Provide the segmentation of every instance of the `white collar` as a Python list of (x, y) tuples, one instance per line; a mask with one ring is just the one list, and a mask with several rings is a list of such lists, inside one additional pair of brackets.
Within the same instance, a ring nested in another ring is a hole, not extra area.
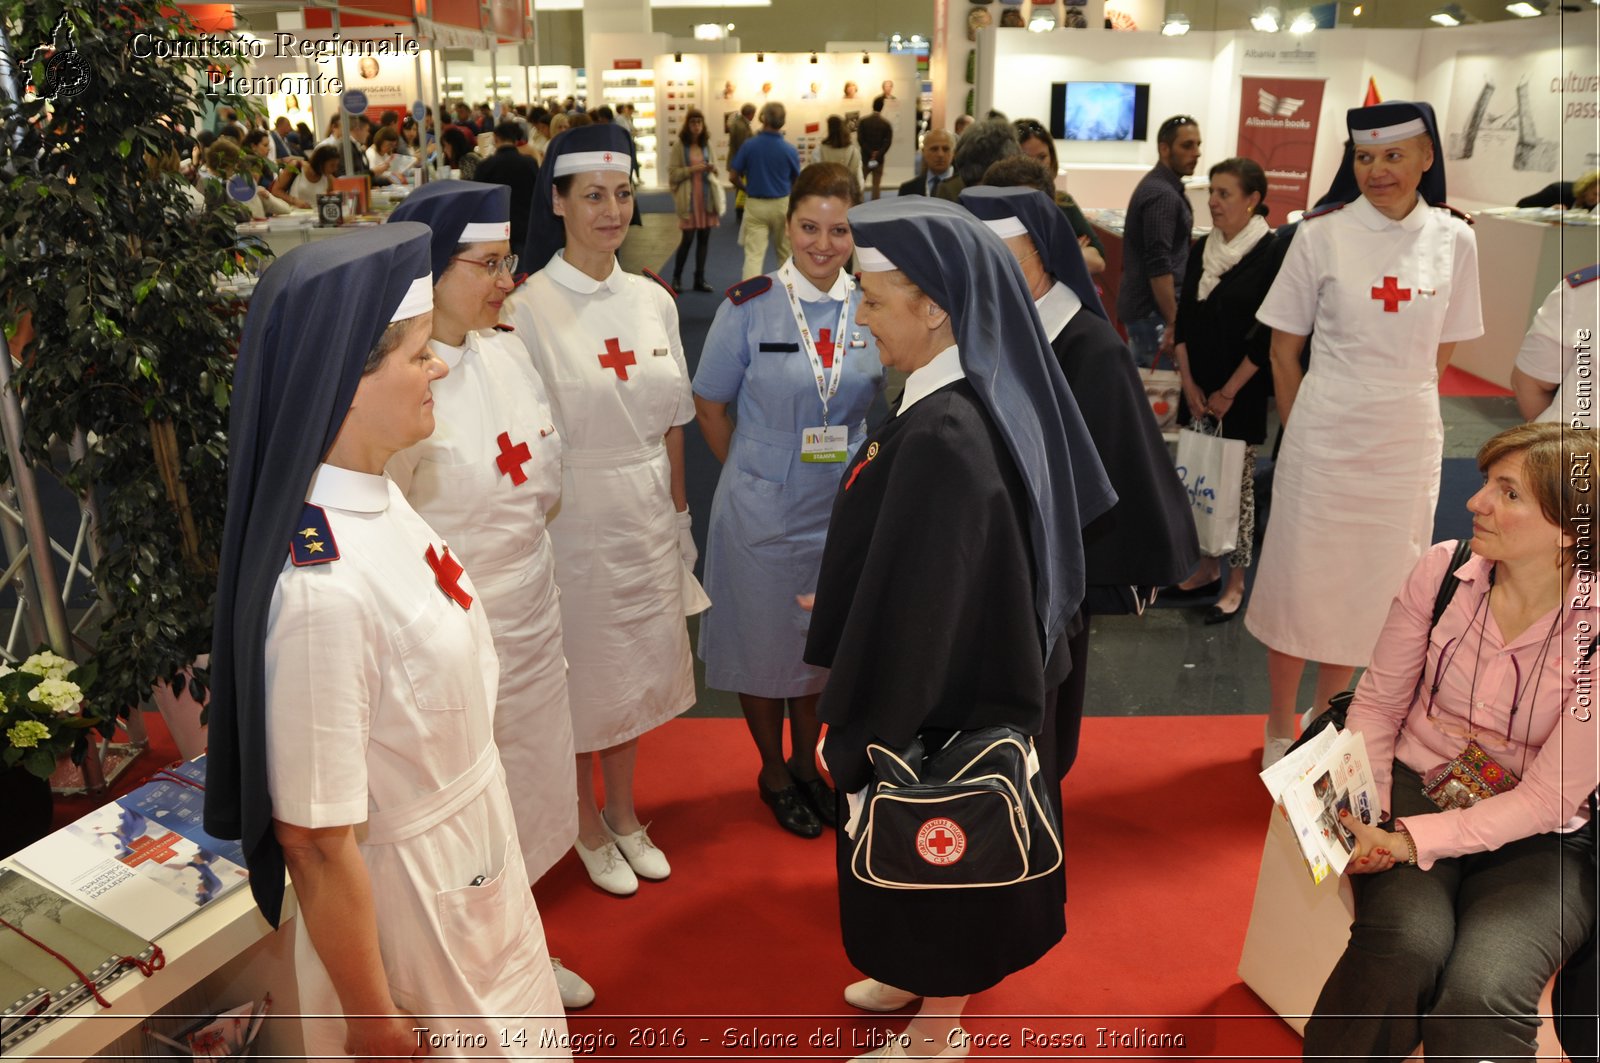
[[(805, 302), (840, 301), (844, 299), (848, 283), (849, 275), (842, 266), (830, 289), (825, 292), (818, 288), (794, 265), (791, 270), (795, 281), (796, 293), (799, 299)], [(790, 261), (794, 261), (792, 255)]]
[[(942, 181), (950, 179), (954, 174), (954, 168), (953, 164), (942, 171), (931, 175)], [(925, 171), (924, 180), (929, 176)]]
[(939, 389), (964, 378), (964, 370), (960, 361), (957, 346), (953, 345), (944, 349), (926, 364), (912, 372), (907, 378), (897, 416), (904, 415), (917, 401)]
[(1397, 227), (1407, 231), (1417, 231), (1425, 224), (1430, 207), (1419, 195), (1413, 208), (1404, 218), (1397, 221), (1382, 213), (1362, 195), (1350, 204), (1358, 220), (1368, 228), (1377, 232), (1388, 227)]
[(323, 463), (319, 465), (313, 477), (306, 501), (313, 504), (358, 513), (378, 513), (388, 509), (390, 499), (388, 487), (389, 482), (386, 476), (363, 473)]
[(457, 368), (468, 350), (476, 346), (474, 331), (467, 331), (466, 342), (460, 346), (447, 345), (438, 340), (430, 340), (431, 347), (435, 355), (453, 371)]
[(621, 291), (627, 277), (614, 257), (612, 270), (605, 280), (597, 280), (565, 261), (564, 248), (552, 256), (545, 268), (553, 280), (579, 294), (593, 294), (604, 288), (614, 293)]
[(1035, 306), (1046, 333), (1052, 342), (1070, 322), (1082, 306), (1081, 300), (1073, 290), (1060, 281), (1056, 281), (1050, 289), (1036, 301)]

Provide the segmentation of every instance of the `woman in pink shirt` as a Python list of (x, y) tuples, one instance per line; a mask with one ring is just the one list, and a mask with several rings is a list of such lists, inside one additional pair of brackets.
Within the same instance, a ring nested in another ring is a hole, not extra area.
[[(1461, 582), (1438, 624), (1428, 631), (1434, 600), (1456, 544), (1438, 543), (1423, 556), (1393, 604), (1348, 716), (1347, 727), (1362, 734), (1388, 819), (1381, 829), (1343, 816), (1357, 843), (1350, 863), (1357, 909), (1349, 945), (1324, 987), (1306, 1029), (1305, 1058), (1406, 1058), (1422, 1040), (1429, 1058), (1533, 1059), (1539, 995), (1551, 976), (1588, 936), (1596, 920), (1589, 796), (1600, 784), (1592, 669), (1600, 658), (1584, 658), (1595, 635), (1592, 516), (1596, 511), (1596, 433), (1546, 423), (1517, 426), (1490, 439), (1477, 454), (1485, 485), (1467, 504), (1473, 515), (1472, 557), (1455, 571)], [(1479, 749), (1478, 775), (1499, 791), (1474, 802), (1457, 785), (1434, 801), (1423, 783)]]

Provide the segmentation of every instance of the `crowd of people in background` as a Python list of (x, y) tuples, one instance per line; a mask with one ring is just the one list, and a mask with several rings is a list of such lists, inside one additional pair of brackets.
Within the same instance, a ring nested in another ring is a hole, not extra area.
[[(431, 165), (501, 194), (425, 187), (396, 216), (433, 225), (431, 325), (441, 422), (470, 431), (488, 408), (514, 429), (473, 442), (478, 497), (450, 479), (459, 441), (412, 439), (390, 470), (421, 516), (450, 533), (489, 611), (503, 710), (531, 714), (533, 701), (570, 704), (540, 751), (515, 734), (501, 739), (506, 763), (558, 759), (558, 784), (535, 795), (516, 771), (508, 781), (530, 883), (571, 847), (599, 889), (626, 896), (672, 872), (635, 804), (638, 741), (695, 699), (686, 616), (705, 611), (698, 643), (708, 685), (737, 693), (759, 760), (756, 793), (783, 830), (810, 839), (837, 827), (845, 948), (867, 978), (845, 989), (848, 1003), (875, 1012), (924, 1001), (910, 1028), (953, 1045), (965, 999), (1032, 963), (1062, 935), (1059, 866), (1005, 893), (886, 892), (851, 870), (852, 795), (873, 780), (870, 744), (1012, 725), (1038, 743), (1048, 823), (1060, 831), (1060, 783), (1076, 756), (1092, 616), (1141, 613), (1160, 594), (1207, 604), (1206, 624), (1245, 620), (1270, 653), (1262, 768), (1282, 758), (1299, 732), (1301, 671), (1317, 661), (1316, 709), (1371, 663), (1353, 698), (1380, 776), (1409, 784), (1357, 838), (1357, 929), (1308, 1030), (1308, 1048), (1345, 1057), (1405, 1054), (1425, 1027), (1429, 1046), (1491, 1044), (1508, 1059), (1532, 1044), (1524, 1012), (1595, 924), (1593, 892), (1557, 870), (1586, 859), (1583, 808), (1600, 775), (1560, 716), (1564, 676), (1548, 648), (1571, 643), (1558, 605), (1575, 573), (1557, 470), (1594, 451), (1593, 435), (1520, 428), (1484, 444), (1466, 589), (1437, 631), (1422, 623), (1450, 551), (1429, 545), (1442, 471), (1438, 384), (1456, 343), (1482, 335), (1476, 245), (1467, 221), (1444, 202), (1444, 155), (1429, 105), (1392, 102), (1349, 112), (1350, 146), (1326, 198), (1292, 225), (1268, 225), (1268, 179), (1258, 160), (1231, 157), (1208, 167), (1210, 228), (1198, 238), (1185, 184), (1203, 157), (1199, 121), (1175, 114), (1156, 128), (1156, 161), (1128, 201), (1114, 324), (1105, 304), (1106, 246), (1064, 185), (1055, 139), (1041, 122), (993, 114), (925, 132), (915, 175), (879, 204), (894, 129), (881, 113), (890, 82), (852, 131), (838, 114), (808, 161), (787, 138), (783, 103), (742, 106), (720, 159), (699, 109), (662, 140), (662, 170), (679, 232), (671, 288), (706, 293), (710, 237), (732, 209), (746, 278), (726, 292), (692, 376), (679, 334), (676, 291), (622, 270), (615, 253), (639, 214), (632, 106), (452, 104), (444, 114), (333, 117), (323, 138), (283, 117), (246, 126), (224, 108), (179, 166), (214, 205), (225, 182), (248, 177), (252, 217), (313, 205), (348, 170), (381, 185)], [(1181, 483), (1146, 407), (1138, 372), (1166, 359), (1181, 377), (1181, 421), (1245, 444), (1237, 541), (1230, 551), (1202, 553)], [(1442, 814), (1417, 796), (1417, 774), (1480, 736), (1473, 713), (1490, 722), (1483, 749), (1517, 759), (1518, 796)], [(1553, 291), (1518, 364), (1517, 401), (1525, 418), (1559, 419), (1568, 380), (1561, 326), (1593, 272)], [(702, 591), (684, 484), (683, 426), (694, 418), (722, 469), (710, 518)], [(1275, 400), (1280, 432), (1274, 512), (1258, 547), (1254, 475)], [(555, 961), (526, 973), (528, 998), (594, 999), (584, 981)], [(485, 507), (515, 453), (539, 481), (520, 509)], [(1483, 953), (1538, 937), (1513, 966), (1453, 961), (1451, 938)], [(533, 556), (488, 525), (508, 514), (537, 528)], [(1597, 182), (1586, 177), (1554, 194), (1568, 208), (1593, 207)], [(1440, 882), (1487, 891), (1494, 913), (1442, 896)], [(1428, 279), (1400, 329), (1396, 284)], [(1450, 664), (1474, 630), (1470, 690)], [(391, 290), (384, 310), (397, 324), (420, 312)], [(388, 317), (351, 341), (350, 360), (365, 356)], [(880, 392), (896, 412), (881, 426), (866, 421)], [(1381, 262), (1390, 276), (1354, 275), (1349, 262)], [(1246, 611), (1246, 576), (1260, 552), (1259, 577)], [(1571, 918), (1540, 937), (1552, 909)], [(1425, 711), (1413, 697), (1433, 677)]]

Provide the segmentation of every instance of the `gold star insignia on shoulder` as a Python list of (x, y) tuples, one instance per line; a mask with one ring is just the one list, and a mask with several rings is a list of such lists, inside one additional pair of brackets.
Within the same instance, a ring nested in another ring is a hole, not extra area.
[(313, 527), (307, 527), (299, 532), (298, 534), (307, 539), (314, 539), (319, 533), (318, 529)]
[(325, 544), (320, 541), (313, 540), (307, 544), (306, 549), (308, 554), (318, 554), (324, 551)]

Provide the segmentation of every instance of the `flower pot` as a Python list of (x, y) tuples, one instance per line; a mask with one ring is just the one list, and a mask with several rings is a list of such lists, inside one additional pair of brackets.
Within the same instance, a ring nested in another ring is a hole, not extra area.
[(53, 801), (49, 780), (39, 778), (19, 765), (0, 770), (0, 807), (6, 811), (0, 818), (0, 857), (5, 857), (48, 835), (52, 831)]
[[(182, 757), (188, 761), (206, 752), (207, 730), (200, 718), (204, 705), (189, 695), (187, 681), (178, 692), (164, 681), (157, 684), (153, 691), (153, 699)], [(208, 666), (209, 656), (204, 654), (195, 663), (202, 668)], [(191, 672), (186, 668), (183, 674), (186, 680)]]

